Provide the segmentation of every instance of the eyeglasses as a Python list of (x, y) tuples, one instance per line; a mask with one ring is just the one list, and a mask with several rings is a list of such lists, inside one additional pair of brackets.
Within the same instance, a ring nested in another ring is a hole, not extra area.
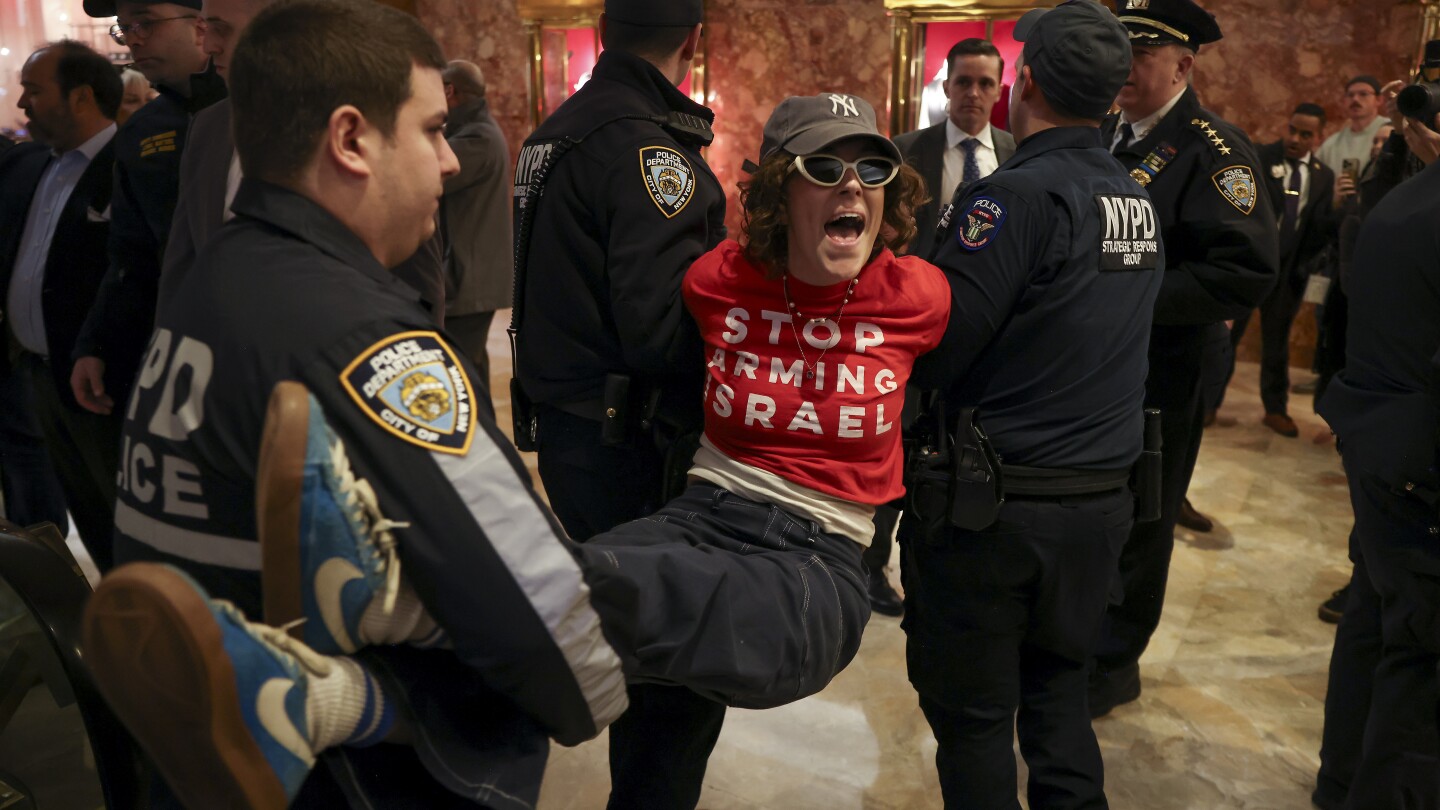
[(839, 185), (845, 177), (847, 170), (853, 170), (862, 186), (869, 188), (881, 187), (889, 183), (898, 174), (899, 166), (894, 160), (883, 157), (864, 157), (848, 162), (831, 155), (815, 154), (795, 157), (791, 170), (798, 170), (804, 178), (819, 186), (832, 187)]
[(136, 20), (128, 25), (115, 24), (110, 27), (109, 34), (116, 43), (124, 46), (129, 44), (128, 37), (136, 37), (142, 39), (148, 38), (155, 26), (164, 22), (183, 19), (197, 19), (197, 15), (183, 15), (174, 17), (166, 18)]

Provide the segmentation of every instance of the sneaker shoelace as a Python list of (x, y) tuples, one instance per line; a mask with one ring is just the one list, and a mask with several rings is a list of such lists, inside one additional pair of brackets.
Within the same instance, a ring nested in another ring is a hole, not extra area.
[(339, 486), (352, 519), (364, 527), (372, 552), (372, 563), (375, 574), (383, 573), (386, 578), (382, 608), (386, 615), (393, 613), (399, 593), (400, 565), (396, 540), (393, 533), (393, 529), (410, 527), (410, 523), (390, 520), (381, 514), (376, 494), (368, 481), (355, 477), (342, 442), (337, 436), (331, 447), (331, 461), (339, 481)]
[(278, 627), (252, 622), (233, 603), (223, 600), (211, 600), (213, 605), (230, 618), (250, 636), (268, 647), (274, 648), (293, 660), (294, 664), (314, 675), (322, 678), (331, 675), (333, 666), (329, 659), (289, 635), (288, 631), (303, 622), (303, 618)]

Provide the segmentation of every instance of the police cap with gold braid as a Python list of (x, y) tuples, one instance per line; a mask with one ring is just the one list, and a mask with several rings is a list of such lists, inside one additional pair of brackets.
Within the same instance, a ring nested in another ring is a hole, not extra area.
[(1214, 16), (1190, 0), (1116, 0), (1118, 18), (1128, 29), (1131, 44), (1137, 46), (1178, 44), (1197, 51), (1199, 46), (1221, 40), (1222, 33)]
[(673, 26), (693, 26), (703, 21), (703, 0), (605, 0), (604, 11), (608, 20), (636, 26), (652, 27)]

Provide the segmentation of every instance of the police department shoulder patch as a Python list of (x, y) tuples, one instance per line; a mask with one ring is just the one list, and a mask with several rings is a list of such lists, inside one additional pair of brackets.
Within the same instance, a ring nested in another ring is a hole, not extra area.
[(674, 148), (666, 146), (647, 146), (638, 150), (643, 179), (652, 200), (667, 218), (672, 218), (684, 209), (693, 195), (695, 183), (694, 171), (686, 158)]
[(461, 455), (468, 452), (475, 426), (473, 389), (463, 368), (452, 351), (434, 331), (413, 331), (390, 336), (366, 349), (340, 373), (341, 384), (363, 411), (385, 429), (402, 439), (433, 451)]
[(986, 197), (980, 197), (973, 200), (960, 210), (964, 211), (963, 219), (957, 222), (957, 238), (962, 247), (972, 251), (977, 251), (987, 246), (998, 234), (1007, 214), (1006, 209), (996, 200)]
[(1212, 175), (1212, 180), (1222, 196), (1230, 203), (1244, 214), (1249, 215), (1254, 209), (1257, 199), (1257, 188), (1253, 172), (1248, 166), (1237, 165), (1224, 168)]

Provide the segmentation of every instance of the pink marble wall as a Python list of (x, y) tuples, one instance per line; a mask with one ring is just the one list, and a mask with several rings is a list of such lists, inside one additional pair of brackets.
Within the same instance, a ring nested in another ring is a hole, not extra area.
[(449, 59), (466, 59), (480, 66), (486, 77), (491, 110), (506, 136), (513, 156), (530, 130), (527, 108), (528, 90), (528, 37), (512, 0), (415, 0), (417, 16), (435, 36)]
[[(1207, 107), (1248, 131), (1258, 144), (1278, 138), (1295, 103), (1308, 100), (1324, 105), (1331, 117), (1330, 132), (1344, 121), (1339, 101), (1344, 79), (1360, 72), (1386, 79), (1404, 77), (1418, 46), (1421, 10), (1416, 0), (1207, 0), (1206, 7), (1216, 15), (1227, 37), (1202, 51), (1194, 83)], [(741, 161), (757, 155), (762, 124), (775, 104), (785, 97), (840, 89), (866, 98), (878, 109), (883, 126), (890, 79), (890, 24), (882, 0), (708, 0), (706, 33), (709, 103), (717, 112), (716, 140), (707, 156), (732, 202), (728, 220), (733, 232), (739, 224), (735, 185), (742, 177)], [(527, 113), (527, 38), (513, 0), (413, 0), (418, 16), (437, 37), (449, 57), (474, 60), (486, 72), (492, 106), (514, 153), (530, 129)], [(1313, 321), (1302, 313), (1293, 337), (1297, 363), (1305, 363), (1314, 340)], [(1252, 334), (1242, 356), (1251, 357)]]
[(1257, 143), (1275, 140), (1282, 133), (1290, 111), (1298, 102), (1315, 102), (1325, 107), (1331, 120), (1326, 132), (1332, 132), (1345, 121), (1340, 101), (1345, 79), (1364, 72), (1382, 79), (1405, 78), (1418, 46), (1421, 10), (1413, 0), (1211, 0), (1205, 6), (1215, 14), (1226, 35), (1222, 41), (1202, 49), (1195, 81), (1207, 106), (1248, 131)]
[(813, 95), (825, 91), (844, 91), (864, 98), (876, 108), (883, 128), (890, 76), (889, 61), (890, 23), (881, 0), (709, 0), (706, 33), (708, 86), (716, 116), (716, 141), (706, 158), (726, 189), (731, 202), (728, 224), (737, 233), (739, 221), (735, 184), (744, 176), (739, 167), (745, 158), (758, 159), (762, 125), (775, 105), (789, 95)]

